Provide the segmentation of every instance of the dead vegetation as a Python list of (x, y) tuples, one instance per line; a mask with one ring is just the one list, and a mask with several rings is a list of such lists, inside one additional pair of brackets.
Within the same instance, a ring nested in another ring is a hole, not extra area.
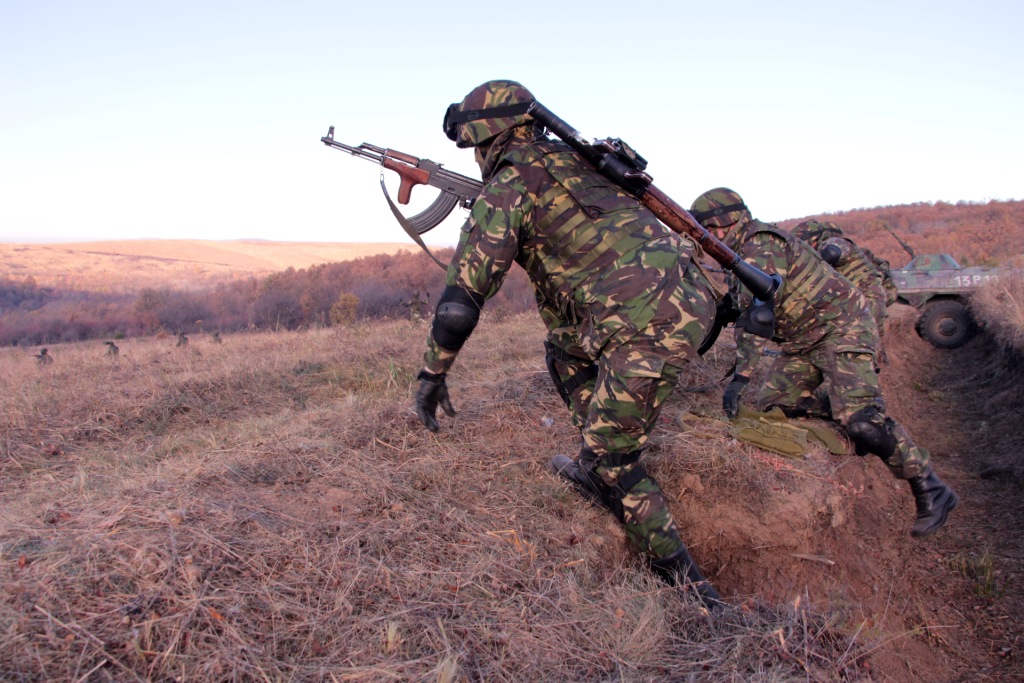
[[(712, 416), (721, 401), (717, 381), (730, 359), (727, 339), (689, 372), (665, 411), (647, 460), (671, 498), (690, 548), (733, 607), (712, 615), (649, 575), (609, 515), (586, 505), (544, 469), (551, 453), (576, 451), (579, 442), (543, 369), (540, 322), (532, 315), (482, 321), (449, 380), (458, 417), (444, 420), (437, 436), (422, 430), (412, 409), (411, 392), (428, 327), (410, 320), (282, 334), (226, 335), (222, 345), (198, 335), (183, 349), (168, 339), (123, 340), (119, 357), (106, 356), (100, 342), (54, 346), (52, 366), (38, 367), (26, 350), (7, 349), (0, 356), (0, 676), (4, 680), (370, 681), (675, 680), (754, 681), (938, 681), (982, 670), (993, 681), (1006, 664), (963, 627), (970, 594), (985, 570), (984, 560), (946, 561), (957, 552), (908, 541), (911, 501), (877, 462), (814, 451), (801, 460), (785, 459), (735, 442), (711, 416), (684, 432), (674, 422), (684, 410)], [(994, 567), (992, 591), (1004, 590), (1007, 578)]]
[(1024, 269), (1007, 269), (999, 280), (982, 288), (971, 297), (971, 308), (977, 318), (984, 321), (986, 329), (995, 340), (1005, 348), (1024, 355)]

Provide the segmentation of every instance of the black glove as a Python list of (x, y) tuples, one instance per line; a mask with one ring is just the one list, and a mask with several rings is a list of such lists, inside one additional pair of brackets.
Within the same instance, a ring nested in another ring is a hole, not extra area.
[(723, 408), (726, 414), (730, 419), (734, 418), (738, 415), (740, 396), (744, 388), (749, 382), (750, 378), (736, 373), (723, 394)]
[(448, 390), (445, 380), (446, 374), (434, 374), (422, 369), (416, 378), (422, 381), (415, 397), (417, 415), (429, 431), (436, 432), (440, 429), (436, 417), (436, 410), (439, 404), (448, 416), (452, 416), (456, 414), (450, 402)]

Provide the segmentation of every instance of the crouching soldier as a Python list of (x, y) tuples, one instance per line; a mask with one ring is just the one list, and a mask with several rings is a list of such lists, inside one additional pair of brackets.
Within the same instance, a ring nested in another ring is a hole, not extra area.
[[(781, 353), (770, 370), (758, 402), (763, 411), (778, 405), (788, 417), (819, 417), (838, 423), (854, 445), (858, 455), (877, 454), (897, 478), (907, 479), (915, 499), (917, 516), (910, 534), (923, 537), (940, 529), (960, 499), (934, 472), (927, 450), (916, 445), (902, 426), (886, 415), (886, 407), (875, 369), (875, 355), (879, 341), (877, 328), (865, 300), (855, 286), (827, 265), (808, 244), (779, 228), (752, 218), (740, 195), (728, 188), (716, 188), (697, 197), (690, 210), (694, 217), (743, 258), (768, 273), (779, 273), (785, 283), (774, 299), (774, 341), (781, 344)], [(723, 408), (731, 418), (737, 414), (741, 394), (767, 340), (750, 333), (755, 324), (746, 313), (736, 323), (737, 361), (735, 373), (723, 396)], [(739, 294), (741, 309), (750, 301), (749, 294)]]

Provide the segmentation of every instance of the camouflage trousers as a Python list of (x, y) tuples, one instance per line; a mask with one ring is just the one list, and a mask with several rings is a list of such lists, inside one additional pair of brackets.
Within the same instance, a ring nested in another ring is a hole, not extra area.
[[(677, 383), (681, 368), (665, 364), (658, 375), (622, 374), (603, 367), (599, 369), (595, 378), (581, 387), (574, 395), (572, 403), (585, 399), (587, 420), (582, 431), (584, 444), (580, 466), (591, 468), (618, 500), (621, 510), (611, 504), (632, 543), (655, 558), (670, 556), (683, 546), (675, 521), (660, 487), (639, 462), (640, 451), (646, 443), (664, 403)], [(613, 364), (619, 355), (613, 352), (606, 360)], [(572, 412), (582, 412), (582, 405)]]
[(574, 339), (572, 326), (549, 331), (549, 369), (566, 390), (564, 395), (573, 422), (581, 431), (584, 454), (593, 457), (593, 471), (620, 496), (622, 510), (620, 520), (633, 543), (656, 558), (671, 555), (683, 545), (673, 517), (658, 483), (647, 474), (638, 461), (639, 455), (647, 443), (665, 402), (675, 387), (687, 359), (694, 356), (715, 316), (715, 295), (698, 268), (690, 266), (680, 286), (663, 298), (652, 324), (642, 332), (605, 349), (596, 361), (585, 357)]
[[(775, 360), (759, 396), (758, 403), (762, 411), (777, 406), (795, 414), (826, 419), (846, 426), (850, 418), (861, 409), (873, 406), (884, 416), (885, 404), (879, 383), (873, 353), (838, 352), (826, 341), (800, 353), (784, 353)], [(921, 476), (929, 468), (929, 452), (915, 444), (904, 427), (890, 418), (884, 418), (891, 426), (896, 445), (894, 454), (884, 461), (896, 478), (906, 479)]]

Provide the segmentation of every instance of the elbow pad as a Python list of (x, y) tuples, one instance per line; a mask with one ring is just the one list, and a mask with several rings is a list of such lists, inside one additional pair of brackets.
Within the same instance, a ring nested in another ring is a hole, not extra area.
[(842, 255), (840, 249), (833, 245), (827, 245), (821, 249), (819, 253), (822, 259), (831, 266), (835, 266), (839, 261)]
[(484, 296), (469, 293), (461, 287), (447, 286), (438, 303), (432, 326), (432, 336), (439, 346), (447, 350), (459, 351), (476, 326), (484, 300)]

